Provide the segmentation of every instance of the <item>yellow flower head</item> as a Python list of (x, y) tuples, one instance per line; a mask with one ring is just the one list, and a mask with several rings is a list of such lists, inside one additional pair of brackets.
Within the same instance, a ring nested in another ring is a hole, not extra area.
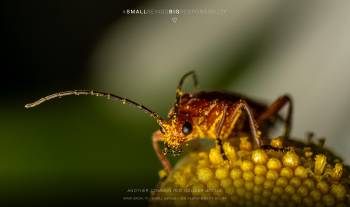
[[(279, 138), (272, 139), (269, 144), (276, 148), (266, 149), (251, 149), (252, 145), (246, 137), (238, 137), (231, 141), (223, 142), (223, 155), (216, 145), (208, 150), (189, 153), (177, 164), (169, 176), (159, 184), (161, 189), (177, 189), (176, 192), (165, 192), (160, 191), (152, 195), (150, 201), (151, 206), (349, 206), (349, 182), (348, 171), (336, 157), (319, 146), (312, 144), (308, 145), (292, 141), (283, 143), (283, 139)], [(162, 199), (152, 200), (153, 196)]]

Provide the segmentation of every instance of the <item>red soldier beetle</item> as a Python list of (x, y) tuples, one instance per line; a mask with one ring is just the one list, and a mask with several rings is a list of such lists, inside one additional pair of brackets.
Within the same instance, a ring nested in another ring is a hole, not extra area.
[[(74, 90), (55, 93), (42, 98), (32, 103), (26, 104), (24, 108), (31, 108), (49, 100), (66, 96), (75, 95), (81, 95), (102, 96), (114, 100), (120, 101), (124, 104), (132, 105), (145, 112), (155, 119), (160, 127), (153, 135), (152, 140), (152, 145), (156, 153), (164, 168), (167, 172), (171, 172), (171, 165), (166, 156), (167, 152), (170, 151), (174, 154), (180, 153), (184, 143), (196, 138), (204, 138), (215, 139), (221, 148), (221, 141), (232, 137), (237, 129), (236, 126), (243, 125), (238, 122), (244, 122), (243, 115), (247, 118), (250, 133), (254, 141), (257, 148), (263, 147), (263, 140), (260, 135), (266, 133), (265, 129), (259, 131), (258, 126), (264, 125), (268, 128), (275, 123), (269, 119), (277, 120), (282, 118), (277, 113), (288, 103), (287, 117), (284, 121), (285, 125), (284, 137), (288, 139), (290, 131), (292, 116), (292, 100), (287, 94), (280, 97), (269, 106), (265, 105), (239, 94), (220, 92), (208, 92), (186, 93), (182, 90), (183, 83), (187, 77), (192, 76), (195, 87), (197, 84), (197, 79), (194, 71), (190, 71), (182, 77), (176, 90), (176, 101), (168, 115), (168, 119), (165, 119), (150, 109), (132, 100), (108, 93), (91, 90)], [(159, 141), (164, 142), (164, 148), (162, 152), (158, 144)], [(244, 130), (243, 127), (238, 130)]]

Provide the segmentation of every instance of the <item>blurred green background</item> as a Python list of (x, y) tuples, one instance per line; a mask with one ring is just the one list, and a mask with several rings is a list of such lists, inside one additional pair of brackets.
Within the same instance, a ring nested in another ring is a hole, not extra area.
[[(349, 133), (348, 120), (350, 99), (348, 94), (350, 72), (349, 68), (350, 40), (348, 2), (340, 1), (336, 4), (327, 2), (233, 1), (221, 0), (215, 3), (211, 1), (121, 1), (42, 1), (30, 2), (17, 0), (5, 2), (1, 12), (4, 38), (3, 48), (6, 53), (1, 60), (0, 145), (0, 187), (2, 199), (13, 201), (22, 198), (41, 201), (45, 198), (70, 199), (78, 201), (97, 198), (101, 201), (111, 200), (116, 203), (121, 202), (124, 196), (133, 195), (147, 196), (148, 193), (127, 193), (128, 189), (150, 189), (156, 186), (161, 166), (151, 147), (151, 135), (158, 127), (152, 118), (132, 108), (97, 97), (69, 97), (47, 103), (30, 110), (23, 108), (24, 104), (51, 93), (71, 89), (94, 89), (113, 93), (133, 99), (149, 107), (165, 117), (175, 98), (175, 88), (180, 78), (185, 72), (195, 69), (198, 73), (200, 85), (198, 90), (219, 90), (236, 91), (269, 103), (284, 93), (290, 93), (295, 99), (294, 127), (292, 134), (302, 140), (306, 131), (314, 131), (318, 137), (327, 137), (326, 145), (348, 161)], [(127, 15), (122, 12), (128, 9), (178, 9), (184, 13), (176, 15)], [(192, 90), (190, 83), (186, 83), (186, 89)], [(202, 9), (208, 12), (197, 14)]]

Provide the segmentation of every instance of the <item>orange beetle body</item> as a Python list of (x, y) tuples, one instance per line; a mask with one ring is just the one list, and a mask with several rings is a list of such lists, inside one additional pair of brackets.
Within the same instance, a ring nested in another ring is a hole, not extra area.
[[(196, 138), (204, 138), (225, 140), (226, 139), (234, 136), (238, 132), (244, 131), (248, 132), (244, 124), (243, 124), (246, 119), (240, 108), (237, 112), (236, 108), (237, 104), (242, 97), (241, 95), (222, 92), (200, 92), (193, 94), (186, 93), (181, 96), (178, 108), (178, 112), (174, 114), (174, 108), (168, 113), (169, 120), (163, 122), (162, 124), (164, 137), (164, 141), (167, 147), (171, 149), (175, 152), (180, 151), (182, 144)], [(267, 109), (267, 106), (258, 103), (245, 98), (253, 111), (254, 117), (257, 117)], [(186, 135), (182, 132), (185, 123), (190, 123), (192, 127), (192, 131), (190, 134)], [(218, 126), (223, 125), (219, 133), (218, 131)], [(264, 134), (267, 130), (263, 130)]]

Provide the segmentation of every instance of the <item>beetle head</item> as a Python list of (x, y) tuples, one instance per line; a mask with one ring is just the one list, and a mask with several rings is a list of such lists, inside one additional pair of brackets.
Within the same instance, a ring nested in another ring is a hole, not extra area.
[(164, 143), (165, 147), (164, 149), (164, 153), (170, 152), (175, 155), (179, 154), (182, 150), (182, 148), (183, 144), (189, 140), (192, 136), (192, 132), (193, 128), (192, 126), (192, 122), (187, 116), (181, 115), (174, 115), (168, 120), (162, 122), (161, 125), (161, 129), (160, 129), (163, 134), (164, 138)]

